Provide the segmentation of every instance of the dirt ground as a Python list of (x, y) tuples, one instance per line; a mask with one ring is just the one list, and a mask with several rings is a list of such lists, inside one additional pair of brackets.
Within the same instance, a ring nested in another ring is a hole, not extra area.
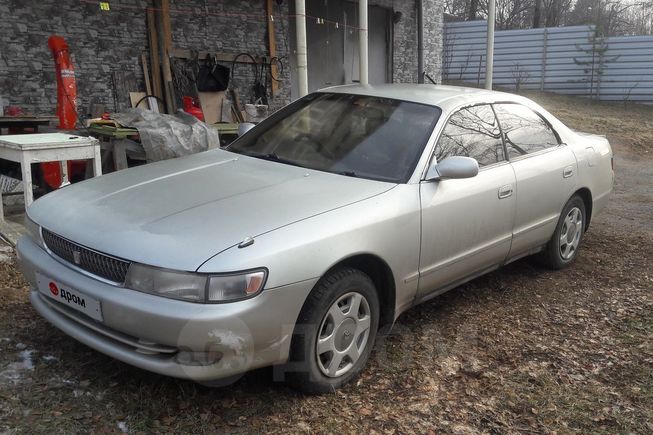
[(150, 374), (106, 357), (65, 336), (34, 313), (27, 300), (27, 289), (11, 259), (0, 263), (0, 433), (109, 432), (247, 432), (432, 433), (653, 433), (653, 107), (602, 104), (552, 95), (528, 94), (575, 129), (608, 135), (616, 152), (617, 186), (607, 212), (594, 219), (577, 263), (565, 270), (552, 273), (526, 258), (413, 309), (401, 316), (393, 333), (379, 340), (370, 363), (357, 383), (326, 396), (303, 396), (275, 381), (272, 368), (249, 373), (234, 385), (218, 389)]

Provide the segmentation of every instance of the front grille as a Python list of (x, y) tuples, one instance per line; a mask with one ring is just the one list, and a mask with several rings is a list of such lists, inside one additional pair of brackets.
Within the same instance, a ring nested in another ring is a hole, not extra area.
[(73, 264), (82, 269), (92, 274), (116, 283), (124, 283), (130, 263), (127, 261), (106, 255), (80, 245), (42, 228), (42, 236), (45, 243), (50, 251), (62, 259)]

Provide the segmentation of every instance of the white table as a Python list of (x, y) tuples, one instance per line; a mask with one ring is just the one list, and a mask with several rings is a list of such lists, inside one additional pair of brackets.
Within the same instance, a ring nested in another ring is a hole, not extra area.
[[(59, 161), (61, 166), (62, 186), (69, 183), (67, 161), (93, 159), (93, 176), (101, 176), (101, 158), (99, 141), (91, 137), (83, 137), (60, 133), (46, 133), (42, 134), (0, 135), (0, 158), (20, 163), (24, 188), (25, 207), (28, 207), (33, 201), (31, 164), (35, 163)], [(0, 197), (0, 219), (4, 219), (2, 202)]]

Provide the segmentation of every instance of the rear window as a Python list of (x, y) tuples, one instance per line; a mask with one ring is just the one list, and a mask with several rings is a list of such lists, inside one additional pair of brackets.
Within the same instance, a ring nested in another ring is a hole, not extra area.
[(539, 115), (529, 108), (520, 104), (507, 104), (495, 104), (494, 107), (498, 120), (505, 135), (507, 152), (509, 158), (515, 158), (547, 149), (559, 145), (558, 139), (555, 133), (546, 121)]

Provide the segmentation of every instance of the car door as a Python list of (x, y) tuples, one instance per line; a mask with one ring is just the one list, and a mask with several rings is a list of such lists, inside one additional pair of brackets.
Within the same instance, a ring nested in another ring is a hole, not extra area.
[(567, 145), (561, 144), (557, 134), (543, 117), (526, 106), (514, 103), (506, 103), (493, 106), (503, 132), (509, 161), (514, 170), (516, 178), (516, 211), (512, 245), (509, 256), (510, 260), (528, 254), (547, 242), (551, 238), (563, 207), (576, 188), (577, 166), (575, 155)]
[(465, 279), (488, 270), (504, 261), (510, 248), (515, 207), (515, 178), (514, 171), (505, 158), (505, 151), (497, 121), (490, 105), (486, 104), (463, 108), (450, 117), (437, 142), (433, 157), (439, 161), (452, 156), (465, 156), (475, 158), (479, 164), (479, 172), (477, 176), (465, 179), (443, 179), (436, 181), (423, 181), (420, 185), (421, 215), (421, 234), (419, 292), (418, 299), (429, 298)]

